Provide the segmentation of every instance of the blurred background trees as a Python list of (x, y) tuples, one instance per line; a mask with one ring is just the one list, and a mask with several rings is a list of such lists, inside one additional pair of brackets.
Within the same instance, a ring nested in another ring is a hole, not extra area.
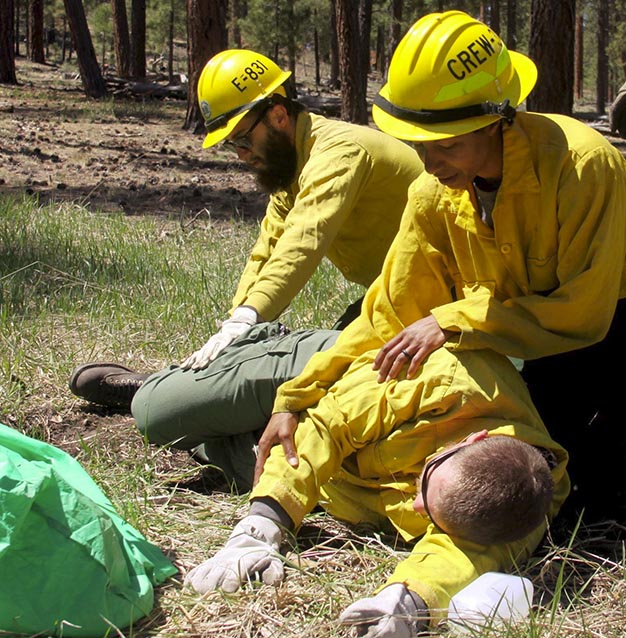
[(341, 118), (367, 123), (368, 83), (382, 82), (394, 47), (412, 23), (427, 12), (461, 9), (490, 24), (511, 48), (530, 54), (539, 66), (540, 80), (528, 103), (533, 110), (570, 113), (574, 107), (591, 109), (602, 115), (626, 77), (626, 0), (381, 0), (0, 0), (0, 82), (16, 84), (15, 59), (24, 56), (36, 63), (77, 65), (86, 94), (93, 98), (107, 94), (99, 75), (138, 81), (164, 77), (171, 84), (188, 83), (188, 107), (185, 126), (192, 129), (200, 123), (194, 96), (197, 77), (206, 59), (223, 48), (238, 47), (257, 49), (292, 71), (298, 83), (306, 76), (308, 89), (340, 90)]

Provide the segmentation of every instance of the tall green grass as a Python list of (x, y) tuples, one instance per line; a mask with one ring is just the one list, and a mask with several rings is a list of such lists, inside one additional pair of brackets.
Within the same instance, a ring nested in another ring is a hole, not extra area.
[[(197, 224), (184, 227), (174, 221), (100, 215), (73, 204), (40, 206), (35, 199), (0, 198), (0, 330), (3, 352), (1, 368), (0, 410), (13, 410), (37, 390), (43, 376), (50, 384), (63, 383), (75, 364), (88, 360), (113, 360), (143, 369), (153, 369), (181, 360), (203, 344), (225, 318), (240, 275), (258, 231), (257, 224), (238, 221)], [(346, 284), (331, 265), (324, 263), (284, 317), (292, 328), (317, 326), (330, 327), (343, 308), (362, 291)]]

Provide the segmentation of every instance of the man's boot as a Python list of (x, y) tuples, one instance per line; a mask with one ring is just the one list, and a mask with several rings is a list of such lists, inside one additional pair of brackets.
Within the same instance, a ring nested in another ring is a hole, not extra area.
[(78, 366), (73, 372), (69, 380), (69, 387), (72, 393), (92, 403), (107, 407), (124, 408), (130, 410), (132, 400), (136, 392), (150, 375), (149, 373), (141, 374), (119, 364), (107, 362), (105, 363), (89, 363)]

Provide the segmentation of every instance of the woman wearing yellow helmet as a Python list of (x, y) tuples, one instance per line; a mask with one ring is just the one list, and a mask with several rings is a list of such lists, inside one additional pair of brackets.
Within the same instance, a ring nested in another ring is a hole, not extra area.
[[(397, 294), (419, 287), (419, 301), (398, 314), (391, 304), (386, 310), (401, 328), (380, 351), (375, 363), (381, 380), (397, 376), (408, 363), (408, 376), (412, 376), (429, 352), (440, 346), (456, 349), (489, 348), (526, 361), (523, 371), (535, 402), (551, 432), (571, 453), (570, 473), (578, 488), (570, 507), (586, 507), (589, 515), (615, 513), (618, 498), (597, 496), (605, 493), (607, 462), (599, 473), (604, 486), (593, 486), (589, 470), (590, 442), (583, 434), (593, 421), (597, 450), (590, 455), (604, 459), (607, 437), (622, 458), (626, 451), (623, 433), (611, 431), (623, 421), (617, 377), (602, 374), (610, 355), (625, 351), (626, 174), (622, 155), (597, 132), (571, 117), (516, 111), (537, 80), (533, 62), (519, 53), (509, 52), (494, 31), (460, 11), (429, 15), (417, 22), (400, 43), (390, 64), (388, 80), (375, 102), (373, 116), (380, 129), (416, 144), (427, 171), (411, 188), (404, 230), (387, 259), (388, 277), (406, 279)], [(403, 256), (414, 252), (409, 268)]]

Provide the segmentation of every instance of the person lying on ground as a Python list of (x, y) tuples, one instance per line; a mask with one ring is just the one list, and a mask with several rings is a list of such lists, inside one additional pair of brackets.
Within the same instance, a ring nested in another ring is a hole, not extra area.
[(377, 347), (360, 355), (316, 404), (301, 412), (295, 438), (300, 460), (290, 464), (281, 446), (275, 446), (250, 497), (249, 515), (237, 524), (223, 549), (188, 573), (184, 582), (201, 594), (216, 589), (232, 592), (252, 579), (275, 585), (286, 576), (279, 548), (286, 534), (294, 532), (317, 503), (333, 516), (353, 524), (368, 522), (386, 531), (390, 528), (407, 541), (416, 541), (410, 556), (402, 560), (374, 596), (353, 603), (341, 614), (341, 622), (358, 625), (361, 635), (384, 637), (413, 636), (434, 626), (444, 617), (451, 596), (486, 571), (503, 571), (521, 563), (536, 547), (567, 494), (570, 485), (565, 470), (567, 453), (550, 437), (532, 403), (519, 373), (507, 358), (491, 350), (452, 351), (441, 347), (430, 355), (412, 380), (404, 375), (379, 383), (372, 367)]

